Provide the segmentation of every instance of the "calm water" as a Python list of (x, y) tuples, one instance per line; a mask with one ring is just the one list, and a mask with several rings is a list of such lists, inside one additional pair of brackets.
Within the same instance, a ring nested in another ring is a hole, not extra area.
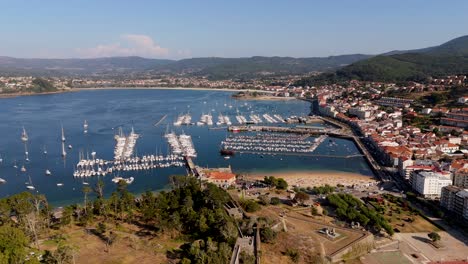
[[(224, 130), (210, 130), (206, 127), (189, 126), (173, 127), (172, 124), (179, 114), (189, 112), (192, 116), (192, 122), (198, 121), (202, 113), (212, 112), (215, 124), (219, 113), (230, 116), (232, 123), (236, 122), (235, 116), (237, 111), (247, 116), (252, 111), (257, 114), (277, 113), (285, 117), (292, 115), (308, 115), (310, 104), (302, 101), (239, 101), (231, 99), (231, 93), (218, 91), (164, 90), (91, 90), (71, 93), (0, 99), (0, 155), (3, 161), (0, 165), (0, 177), (6, 180), (6, 184), (0, 185), (0, 196), (2, 197), (26, 190), (25, 184), (30, 178), (36, 188), (35, 192), (44, 193), (52, 204), (58, 205), (82, 201), (82, 179), (73, 178), (73, 169), (78, 160), (79, 152), (86, 153), (97, 152), (97, 158), (112, 160), (115, 141), (113, 137), (119, 126), (128, 134), (132, 126), (141, 136), (136, 145), (136, 155), (161, 153), (166, 154), (169, 148), (163, 136), (167, 129), (191, 134), (199, 156), (194, 160), (198, 165), (214, 167), (231, 165), (235, 172), (246, 172), (284, 170), (296, 169), (301, 170), (333, 170), (373, 175), (363, 158), (341, 159), (290, 156), (267, 156), (263, 157), (247, 154), (242, 154), (226, 160), (219, 156), (220, 142), (229, 134)], [(168, 176), (176, 174), (185, 174), (185, 168), (167, 168), (148, 171), (119, 173), (125, 177), (132, 176), (136, 179), (129, 187), (130, 192), (139, 193), (149, 190), (160, 190), (168, 187)], [(358, 153), (355, 144), (349, 140), (336, 139), (337, 146), (333, 147), (334, 151), (324, 142), (315, 153), (343, 155)], [(63, 125), (68, 144), (73, 146), (72, 150), (67, 149), (66, 159), (61, 158), (61, 123)], [(25, 147), (20, 138), (23, 125), (30, 136), (27, 145), (30, 162), (25, 162)], [(106, 195), (115, 190), (115, 184), (111, 182), (112, 176), (103, 176)], [(83, 121), (88, 120), (89, 125), (88, 134), (83, 133)], [(96, 183), (98, 177), (85, 179), (92, 186)], [(164, 115), (169, 115), (159, 126), (154, 126)], [(23, 164), (27, 169), (26, 173), (19, 171)], [(44, 175), (47, 168), (52, 172), (51, 176)], [(57, 187), (56, 183), (63, 183), (63, 187)], [(46, 147), (48, 155), (42, 154)]]

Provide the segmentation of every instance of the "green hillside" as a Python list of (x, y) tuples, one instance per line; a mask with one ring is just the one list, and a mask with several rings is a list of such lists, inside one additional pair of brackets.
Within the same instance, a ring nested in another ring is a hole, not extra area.
[(388, 82), (411, 81), (423, 81), (430, 77), (439, 77), (457, 74), (468, 74), (468, 36), (464, 36), (450, 41), (439, 46), (417, 50), (409, 51), (407, 53), (391, 52), (395, 55), (383, 55), (374, 57), (351, 64), (333, 72), (325, 73), (321, 75), (303, 79), (297, 82), (297, 85), (314, 85), (344, 81), (354, 79), (366, 81), (381, 81)]

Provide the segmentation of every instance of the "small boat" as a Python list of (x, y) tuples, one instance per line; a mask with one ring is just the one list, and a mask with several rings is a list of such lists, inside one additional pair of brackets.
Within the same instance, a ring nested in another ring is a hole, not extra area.
[(23, 130), (21, 135), (21, 139), (23, 142), (27, 142), (28, 140), (28, 136), (26, 131), (23, 125)]
[(66, 140), (64, 133), (64, 129), (62, 124), (61, 131), (61, 138), (62, 142), (65, 142)]
[(20, 170), (22, 171), (20, 172), (26, 172), (27, 171), (24, 165), (23, 165)]
[(44, 146), (43, 154), (46, 155), (47, 155), (48, 152), (47, 151), (46, 147)]
[(68, 149), (72, 149), (72, 145), (68, 145)]
[(84, 133), (87, 133), (88, 131), (88, 124), (86, 119), (84, 122), (83, 129), (84, 127)]
[(56, 185), (59, 187), (63, 186), (63, 183), (57, 183)]
[(230, 156), (224, 156), (225, 161), (226, 160), (230, 159)]
[(5, 184), (6, 182), (6, 180), (2, 178), (0, 178), (0, 184)]
[(4, 162), (3, 161), (3, 159), (0, 154), (0, 163)]
[(89, 185), (89, 183), (88, 182), (84, 182), (81, 184), (85, 185)]
[(134, 177), (125, 178), (119, 177), (114, 177), (112, 180), (112, 182), (116, 183), (120, 183), (118, 182), (123, 181), (127, 183), (127, 184), (131, 184), (134, 180)]
[(65, 146), (63, 142), (62, 143), (62, 155), (61, 153), (62, 157), (64, 157), (68, 154), (67, 153), (65, 150)]
[(47, 169), (45, 172), (45, 175), (51, 175), (51, 171)]
[(32, 183), (31, 177), (29, 176), (28, 175), (29, 179), (29, 182), (26, 182), (26, 188), (30, 190), (35, 190), (35, 188)]

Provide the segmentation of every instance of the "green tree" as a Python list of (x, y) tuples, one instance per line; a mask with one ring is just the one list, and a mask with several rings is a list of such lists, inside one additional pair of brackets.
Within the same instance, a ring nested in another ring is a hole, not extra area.
[(5, 260), (9, 263), (24, 263), (24, 259), (26, 258), (27, 254), (27, 248), (29, 244), (29, 238), (25, 235), (23, 231), (18, 228), (13, 227), (3, 225), (5, 226), (0, 226), (0, 252), (3, 256), (3, 260)]
[(275, 242), (277, 236), (277, 232), (274, 231), (274, 230), (267, 226), (261, 228), (260, 233), (260, 237), (262, 242), (266, 243), (270, 243), (270, 244)]
[(432, 232), (428, 234), (428, 237), (433, 241), (431, 242), (436, 242), (440, 240), (441, 239), (440, 235), (436, 232)]
[(300, 203), (304, 203), (306, 201), (310, 199), (308, 198), (310, 198), (308, 194), (304, 192), (299, 192), (295, 195), (294, 199)]

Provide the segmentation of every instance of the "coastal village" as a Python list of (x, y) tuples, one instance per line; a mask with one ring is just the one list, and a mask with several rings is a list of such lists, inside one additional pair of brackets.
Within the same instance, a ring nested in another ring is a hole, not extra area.
[[(466, 241), (458, 235), (468, 217), (468, 99), (465, 94), (435, 101), (421, 100), (420, 95), (437, 99), (436, 94), (446, 93), (455, 87), (466, 89), (467, 76), (449, 76), (444, 79), (433, 79), (427, 84), (411, 83), (405, 86), (386, 83), (351, 81), (345, 84), (323, 85), (315, 87), (293, 86), (298, 77), (283, 78), (284, 85), (266, 85), (259, 82), (213, 81), (197, 78), (175, 78), (152, 80), (139, 80), (115, 81), (65, 78), (45, 78), (60, 90), (90, 87), (149, 87), (158, 86), (222, 88), (240, 90), (234, 97), (240, 100), (270, 100), (297, 99), (310, 102), (311, 117), (284, 117), (277, 115), (250, 115), (251, 121), (236, 115), (237, 123), (233, 125), (227, 116), (222, 116), (220, 123), (231, 133), (253, 132), (267, 132), (266, 136), (232, 136), (223, 141), (226, 160), (236, 152), (251, 152), (256, 155), (275, 151), (306, 155), (329, 137), (341, 137), (354, 141), (361, 153), (350, 155), (363, 156), (374, 172), (375, 179), (354, 178), (350, 175), (332, 176), (319, 180), (324, 175), (282, 175), (250, 177), (234, 173), (231, 167), (209, 168), (196, 165), (196, 152), (189, 135), (165, 134), (174, 154), (180, 155), (164, 157), (154, 156), (132, 157), (134, 143), (129, 147), (118, 142), (124, 136), (116, 137), (116, 153), (126, 153), (125, 159), (116, 156), (113, 167), (100, 170), (102, 166), (92, 160), (84, 160), (77, 164), (76, 178), (84, 178), (116, 170), (129, 171), (146, 170), (168, 166), (186, 166), (189, 174), (206, 184), (210, 183), (226, 190), (231, 200), (222, 205), (227, 214), (242, 223), (230, 257), (231, 263), (242, 263), (337, 262), (347, 262), (357, 258), (362, 263), (383, 263), (381, 258), (390, 258), (396, 263), (435, 263), (444, 259), (464, 261)], [(1, 77), (0, 81), (7, 92), (24, 90), (33, 85), (34, 77)], [(440, 242), (428, 242), (423, 239), (429, 233), (441, 234)], [(193, 123), (183, 114), (173, 125), (181, 126)], [(306, 124), (316, 122), (329, 123), (333, 128), (320, 129)], [(203, 115), (199, 125), (213, 124), (212, 115)], [(135, 178), (115, 177), (115, 184), (122, 180), (130, 185)], [(64, 210), (56, 210), (57, 221), (63, 217)], [(311, 135), (318, 136), (314, 142), (303, 141)], [(269, 230), (278, 239), (266, 237), (265, 230)], [(270, 125), (262, 125), (258, 121), (262, 116)], [(246, 262), (247, 256), (253, 256), (252, 262)], [(244, 229), (245, 224), (256, 228)], [(160, 251), (157, 255), (164, 258)]]

